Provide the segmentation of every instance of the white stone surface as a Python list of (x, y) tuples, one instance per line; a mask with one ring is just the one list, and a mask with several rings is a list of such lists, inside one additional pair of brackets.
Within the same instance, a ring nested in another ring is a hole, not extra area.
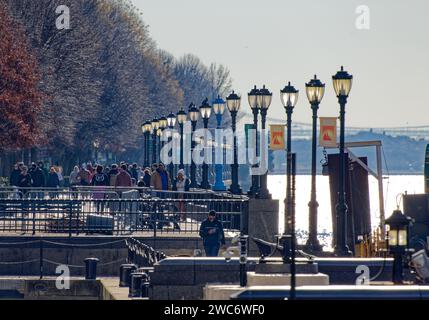
[[(247, 272), (247, 282), (248, 286), (281, 286), (290, 285), (291, 274), (258, 274), (254, 272)], [(296, 274), (296, 286), (322, 285), (329, 285), (329, 276), (321, 273), (315, 274)]]

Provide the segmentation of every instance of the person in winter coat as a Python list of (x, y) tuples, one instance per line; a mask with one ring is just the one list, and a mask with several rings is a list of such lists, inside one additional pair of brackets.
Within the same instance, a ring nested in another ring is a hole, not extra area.
[[(60, 184), (60, 181), (57, 173), (55, 169), (55, 167), (51, 167), (49, 172), (47, 181), (46, 186), (48, 188), (59, 188)], [(57, 197), (57, 193), (53, 192), (49, 192), (50, 198), (55, 198)]]
[(119, 173), (118, 166), (117, 164), (113, 164), (109, 172), (109, 176), (110, 186), (114, 187), (116, 184), (116, 180), (117, 176)]
[[(33, 163), (30, 170), (29, 171), (30, 176), (31, 174), (32, 182), (32, 187), (37, 188), (43, 188), (45, 185), (45, 176), (43, 170), (34, 163)], [(44, 198), (44, 193), (39, 190), (39, 191), (32, 192), (31, 196), (34, 197), (38, 196), (37, 197), (37, 198), (42, 199)]]
[(19, 190), (23, 196), (25, 196), (29, 190), (28, 188), (31, 188), (32, 184), (32, 180), (31, 176), (28, 172), (28, 168), (26, 166), (22, 166), (21, 168), (21, 172), (18, 178), (18, 187), (23, 189), (21, 189)]
[(189, 192), (191, 183), (190, 179), (185, 176), (185, 171), (182, 169), (178, 171), (176, 178), (173, 183), (173, 191), (179, 192), (177, 194), (177, 198), (181, 200), (177, 203), (177, 207), (181, 217), (180, 216), (181, 221), (185, 221), (186, 219), (185, 202), (183, 201), (185, 197), (184, 192)]
[(33, 163), (30, 170), (29, 169), (29, 174), (30, 174), (33, 181), (32, 187), (37, 188), (41, 188), (45, 186), (45, 177), (43, 171), (34, 163)]
[(11, 186), (13, 186), (18, 187), (19, 185), (20, 180), (19, 179), (21, 173), (21, 169), (19, 167), (18, 163), (15, 164), (10, 176), (10, 181), (9, 181)]
[[(96, 168), (96, 173), (93, 178), (92, 181), (92, 186), (96, 187), (94, 192), (93, 194), (93, 198), (99, 200), (104, 199), (105, 194), (103, 189), (108, 186), (110, 185), (109, 178), (103, 171), (105, 171), (104, 170), (103, 166), (99, 165)], [(97, 205), (100, 211), (100, 207), (97, 203)]]
[(80, 185), (83, 186), (89, 186), (91, 181), (91, 175), (89, 171), (83, 166), (82, 166), (79, 172), (78, 178), (80, 181)]
[(127, 165), (125, 164), (123, 164), (120, 169), (118, 174), (116, 177), (115, 187), (132, 187), (132, 180), (131, 176), (127, 171)]
[(205, 251), (207, 257), (217, 257), (221, 246), (225, 246), (225, 239), (223, 227), (221, 222), (217, 218), (217, 213), (212, 210), (209, 214), (207, 219), (201, 224), (199, 234), (203, 240), (204, 247)]
[(79, 167), (77, 166), (75, 166), (72, 172), (71, 172), (69, 177), (70, 185), (72, 188), (80, 184)]
[(153, 173), (151, 177), (151, 187), (152, 187), (156, 190), (162, 191), (166, 191), (171, 190), (171, 183), (169, 175), (165, 168), (164, 164), (160, 163), (157, 168)]

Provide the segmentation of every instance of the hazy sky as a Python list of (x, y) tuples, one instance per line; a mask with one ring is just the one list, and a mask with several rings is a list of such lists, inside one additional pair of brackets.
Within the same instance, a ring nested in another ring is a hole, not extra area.
[[(231, 71), (235, 90), (243, 94), (243, 109), (248, 110), (247, 93), (256, 83), (259, 87), (265, 84), (274, 92), (273, 103), (269, 112), (270, 117), (285, 119), (285, 114), (279, 98), (279, 91), (289, 80), (302, 92), (294, 114), (294, 121), (311, 122), (311, 112), (305, 93), (305, 83), (316, 74), (328, 87), (319, 112), (320, 116), (338, 116), (338, 106), (332, 86), (332, 77), (342, 64), (354, 77), (354, 84), (347, 107), (347, 126), (379, 127), (415, 125), (429, 125), (428, 105), (429, 81), (429, 0), (421, 0), (275, 0), (132, 0), (143, 12), (143, 19), (150, 27), (151, 34), (160, 47), (178, 56), (188, 53), (196, 54), (207, 64), (214, 62), (226, 65)], [(370, 30), (360, 30), (356, 28), (357, 13), (355, 8), (364, 4), (370, 8)]]

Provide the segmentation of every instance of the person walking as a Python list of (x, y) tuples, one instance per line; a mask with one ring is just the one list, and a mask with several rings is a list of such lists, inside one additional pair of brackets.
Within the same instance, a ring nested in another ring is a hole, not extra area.
[[(58, 174), (56, 171), (54, 166), (53, 165), (50, 169), (47, 180), (46, 187), (52, 189), (58, 189), (60, 185), (60, 182)], [(55, 192), (49, 192), (50, 198), (56, 198), (58, 194)]]
[(69, 179), (70, 185), (72, 189), (80, 184), (79, 167), (77, 166), (75, 166), (73, 170), (70, 174)]
[(10, 180), (9, 181), (11, 186), (19, 187), (17, 186), (19, 186), (21, 170), (18, 163), (15, 164), (10, 176)]
[[(45, 177), (43, 172), (41, 168), (36, 165), (36, 163), (32, 163), (31, 168), (29, 171), (30, 176), (31, 174), (32, 182), (32, 187), (35, 188), (40, 189), (44, 187), (45, 185)], [(40, 190), (36, 191), (32, 193), (32, 197), (36, 197), (37, 195), (37, 198), (42, 199), (44, 198), (44, 193)]]
[[(104, 171), (104, 167), (101, 165), (97, 165), (96, 169), (96, 173), (93, 178), (92, 181), (92, 186), (94, 186), (93, 199), (98, 200), (101, 200), (105, 199), (105, 193), (104, 189), (108, 186), (110, 185), (109, 178), (103, 171)], [(97, 203), (97, 211), (101, 213), (104, 209), (104, 203), (100, 203), (99, 201)]]
[(199, 234), (203, 241), (205, 252), (207, 257), (217, 257), (221, 246), (225, 246), (225, 237), (223, 227), (221, 222), (217, 218), (217, 213), (213, 210), (208, 213), (208, 218), (201, 224)]
[(116, 179), (118, 174), (119, 174), (118, 165), (116, 164), (112, 164), (111, 168), (109, 172), (109, 180), (110, 186), (115, 187), (116, 183)]
[(139, 175), (138, 171), (139, 171), (137, 163), (134, 163), (130, 168), (129, 172), (130, 172), (132, 178), (135, 179), (136, 183), (139, 181)]
[(28, 167), (26, 166), (22, 166), (21, 168), (21, 172), (18, 178), (18, 185), (21, 197), (25, 197), (29, 190), (32, 186), (32, 180), (31, 176), (28, 171)]
[(153, 173), (151, 177), (151, 188), (152, 186), (155, 190), (162, 191), (166, 191), (171, 190), (171, 181), (168, 173), (165, 169), (164, 163), (160, 163), (157, 168)]
[(191, 183), (190, 179), (185, 176), (185, 171), (182, 169), (180, 169), (177, 174), (176, 178), (173, 183), (173, 191), (177, 191), (177, 197), (179, 200), (177, 204), (177, 208), (180, 214), (180, 220), (182, 221), (186, 221), (186, 215), (184, 197), (185, 199), (185, 192), (189, 192)]
[(119, 170), (119, 172), (116, 177), (115, 186), (116, 187), (132, 187), (132, 180), (131, 176), (127, 171), (127, 165), (125, 164), (123, 164)]
[(82, 165), (78, 175), (79, 183), (82, 186), (89, 186), (90, 184), (90, 172)]

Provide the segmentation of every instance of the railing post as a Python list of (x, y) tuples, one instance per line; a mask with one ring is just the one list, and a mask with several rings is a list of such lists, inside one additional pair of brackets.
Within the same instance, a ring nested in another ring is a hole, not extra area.
[(69, 206), (69, 236), (71, 239), (72, 235), (72, 212), (73, 212), (72, 208), (72, 204), (70, 201)]
[(40, 279), (43, 279), (43, 272), (44, 274), (43, 267), (43, 240), (41, 237), (39, 245), (39, 265)]

